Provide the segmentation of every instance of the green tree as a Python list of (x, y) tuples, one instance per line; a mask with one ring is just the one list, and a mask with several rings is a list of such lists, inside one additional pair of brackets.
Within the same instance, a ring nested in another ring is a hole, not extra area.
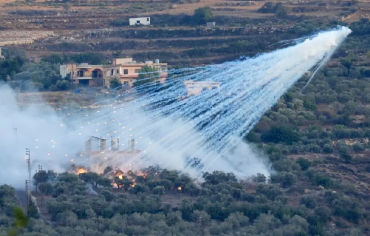
[(310, 209), (314, 209), (316, 206), (316, 202), (314, 198), (315, 197), (309, 196), (303, 196), (300, 200), (300, 204), (302, 204), (306, 206), (306, 207)]
[(112, 80), (111, 78), (109, 82), (110, 84), (110, 88), (113, 89), (119, 88), (121, 85), (122, 87), (122, 85), (118, 79), (116, 78), (112, 78)]
[(274, 4), (271, 2), (266, 2), (259, 10), (258, 8), (258, 12), (263, 13), (274, 13)]
[(49, 177), (47, 172), (45, 170), (41, 170), (39, 171), (35, 174), (34, 174), (33, 178), (33, 182), (36, 187), (37, 189), (40, 183), (44, 183), (48, 181), (48, 177)]
[(268, 132), (264, 133), (261, 137), (262, 141), (267, 142), (272, 142), (276, 143), (283, 142), (287, 144), (291, 144), (295, 142), (299, 141), (299, 136), (298, 134), (292, 127), (288, 126), (272, 126)]
[(274, 11), (276, 16), (282, 18), (287, 16), (287, 11), (286, 7), (283, 6), (282, 3), (277, 3), (275, 6), (275, 7)]
[(304, 158), (301, 158), (301, 157), (295, 162), (297, 162), (303, 171), (308, 170), (308, 168), (311, 166), (311, 162), (308, 160)]
[(97, 185), (99, 185), (105, 187), (111, 187), (112, 183), (112, 181), (110, 179), (106, 178), (105, 177), (100, 175), (96, 181)]
[(260, 173), (256, 174), (258, 175), (252, 177), (252, 181), (256, 183), (265, 183), (266, 181), (266, 176)]
[(309, 99), (305, 99), (303, 102), (303, 107), (307, 109), (307, 110), (316, 111), (317, 108), (315, 104), (314, 100)]
[(31, 198), (30, 196), (29, 203), (27, 210), (27, 213), (28, 217), (34, 218), (38, 218), (39, 216), (37, 208), (35, 204)]
[(292, 173), (288, 172), (282, 172), (272, 175), (271, 176), (271, 182), (274, 183), (280, 183), (281, 185), (281, 187), (285, 188), (290, 187), (295, 184), (295, 183), (297, 179), (296, 175)]
[(87, 173), (83, 173), (79, 174), (79, 178), (85, 181), (86, 182), (91, 184), (95, 186), (95, 188), (98, 184), (98, 181), (100, 177), (97, 173), (93, 172), (89, 172)]
[(326, 188), (330, 187), (332, 183), (332, 181), (330, 177), (323, 173), (315, 173), (313, 176), (312, 181), (313, 179), (313, 184), (317, 186), (321, 185), (322, 186)]
[(157, 69), (153, 67), (146, 65), (142, 67), (139, 73), (138, 78), (133, 84), (134, 87), (138, 87), (143, 85), (151, 83), (159, 79), (160, 75)]
[(156, 186), (158, 187), (154, 187), (153, 190), (153, 194), (162, 195), (166, 194), (165, 193), (165, 188), (162, 186)]
[(56, 84), (56, 87), (60, 90), (68, 90), (70, 86), (70, 82), (67, 80), (58, 80)]
[(354, 147), (352, 147), (355, 152), (361, 152), (365, 150), (364, 146), (362, 144), (358, 143), (357, 143), (352, 146)]
[(62, 6), (65, 11), (69, 12), (72, 6), (71, 4), (67, 2), (68, 3), (64, 3)]
[(347, 69), (347, 76), (349, 76), (351, 67), (354, 61), (354, 59), (350, 57), (348, 57), (344, 59), (339, 60), (341, 61), (340, 62), (342, 65), (343, 66)]
[(325, 144), (323, 148), (323, 152), (328, 153), (333, 153), (334, 149), (332, 145), (330, 144)]
[(213, 13), (211, 8), (207, 6), (205, 7), (199, 8), (194, 11), (194, 13), (193, 18), (195, 22), (199, 24), (203, 24), (207, 22), (213, 18)]
[(29, 222), (29, 220), (26, 214), (25, 215), (22, 209), (18, 207), (14, 207), (13, 209), (13, 213), (15, 221), (15, 223), (13, 227), (9, 230), (8, 235), (11, 236), (21, 235), (22, 232), (20, 231), (24, 228), (26, 228)]
[(350, 163), (352, 159), (352, 156), (346, 152), (342, 152), (341, 154), (340, 152), (340, 158), (342, 158), (346, 163)]
[(39, 189), (40, 187), (40, 190), (43, 194), (48, 195), (52, 194), (53, 190), (53, 185), (51, 183), (45, 182), (47, 183), (41, 183)]
[(238, 181), (233, 173), (225, 173), (221, 171), (213, 171), (212, 173), (206, 172), (203, 175), (204, 181), (205, 179), (205, 184), (218, 185), (216, 184), (223, 183), (234, 183)]

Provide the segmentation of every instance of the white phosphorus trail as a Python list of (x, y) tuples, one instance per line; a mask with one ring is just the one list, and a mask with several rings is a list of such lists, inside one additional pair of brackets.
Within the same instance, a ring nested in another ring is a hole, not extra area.
[[(319, 68), (327, 62), (335, 51), (352, 31), (344, 26), (333, 30), (319, 33), (293, 46), (251, 58), (214, 65), (174, 71), (169, 71), (169, 77), (164, 85), (159, 85), (154, 82), (149, 82), (137, 87), (137, 93), (126, 93), (126, 101), (119, 99), (103, 101), (111, 106), (86, 112), (80, 111), (73, 115), (69, 113), (67, 122), (51, 113), (46, 114), (34, 108), (20, 110), (14, 100), (14, 96), (5, 85), (0, 92), (0, 127), (2, 131), (0, 143), (3, 153), (0, 159), (0, 184), (9, 182), (12, 176), (16, 179), (23, 174), (17, 171), (24, 167), (21, 158), (26, 147), (30, 147), (33, 153), (34, 161), (33, 165), (41, 164), (46, 168), (56, 166), (62, 167), (73, 158), (73, 161), (99, 171), (108, 165), (124, 168), (142, 168), (157, 164), (163, 168), (177, 169), (197, 177), (204, 171), (220, 170), (234, 173), (238, 178), (258, 173), (269, 175), (270, 169), (263, 157), (247, 144), (243, 143), (242, 139), (254, 126), (265, 112), (272, 107), (283, 94), (308, 71), (312, 70), (310, 81)], [(109, 145), (106, 152), (91, 158), (75, 156), (79, 151), (83, 150), (86, 138), (90, 136), (94, 136), (107, 138), (109, 144), (110, 136), (119, 137), (121, 150), (126, 149), (128, 139), (135, 138), (135, 149), (141, 150), (140, 156), (126, 156), (118, 152), (109, 151)], [(195, 96), (188, 96), (183, 82), (191, 80), (197, 82), (206, 81), (219, 83), (219, 88), (205, 90)], [(13, 133), (12, 127), (18, 127), (17, 141), (9, 139)], [(24, 180), (23, 175), (20, 184)]]

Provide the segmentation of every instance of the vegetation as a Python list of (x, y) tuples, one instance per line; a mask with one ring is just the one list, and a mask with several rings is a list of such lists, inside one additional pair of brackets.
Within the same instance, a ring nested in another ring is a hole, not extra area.
[(146, 66), (148, 65), (144, 66), (143, 66), (139, 73), (138, 78), (138, 80), (134, 82), (134, 87), (142, 86), (143, 85), (157, 81), (159, 79), (159, 75), (158, 70), (150, 66)]
[[(27, 213), (30, 218), (27, 227), (18, 231), (23, 235), (236, 235), (313, 235), (328, 236), (343, 235), (348, 236), (369, 235), (369, 194), (368, 185), (370, 169), (368, 158), (370, 147), (370, 62), (369, 40), (370, 24), (369, 19), (362, 19), (349, 25), (353, 32), (333, 57), (329, 64), (319, 72), (303, 92), (299, 91), (307, 82), (308, 76), (304, 77), (283, 96), (262, 118), (256, 126), (245, 138), (266, 152), (274, 171), (270, 177), (259, 174), (247, 180), (237, 180), (233, 174), (220, 172), (204, 173), (202, 184), (175, 170), (161, 170), (153, 167), (138, 173), (128, 171), (102, 175), (91, 173), (76, 175), (67, 173), (39, 172), (34, 177), (36, 203), (32, 201)], [(306, 12), (308, 8), (296, 7), (286, 4), (266, 2), (258, 12), (264, 15), (267, 19), (252, 19), (214, 15), (210, 7), (196, 9), (193, 15), (152, 15), (152, 22), (155, 26), (146, 30), (117, 30), (110, 34), (110, 41), (91, 45), (75, 42), (44, 45), (48, 50), (72, 53), (44, 57), (41, 63), (30, 63), (23, 55), (6, 53), (6, 60), (0, 62), (0, 80), (10, 79), (10, 86), (24, 90), (61, 90), (68, 89), (70, 81), (58, 75), (59, 64), (71, 62), (97, 64), (108, 63), (105, 55), (95, 52), (114, 51), (119, 52), (132, 49), (141, 51), (133, 54), (137, 61), (155, 57), (168, 62), (205, 62), (230, 60), (247, 55), (254, 55), (281, 47), (277, 42), (305, 36), (318, 31), (346, 24), (337, 20), (296, 16), (290, 13)], [(14, 189), (9, 186), (0, 186), (0, 235), (6, 235), (15, 223), (12, 208), (18, 204)], [(151, 67), (145, 67), (141, 72), (136, 87), (155, 81), (159, 76)], [(337, 1), (338, 7), (346, 8), (345, 12), (350, 13), (357, 1)], [(200, 27), (188, 29), (179, 26), (202, 26), (206, 21), (216, 21), (218, 27), (211, 29)], [(110, 26), (121, 27), (127, 25), (127, 19), (111, 18)], [(126, 9), (136, 12), (144, 10), (141, 3)], [(40, 14), (34, 11), (18, 11), (19, 15)], [(315, 8), (328, 6), (335, 3), (319, 3)], [(119, 86), (118, 80), (111, 80), (111, 87)], [(100, 39), (98, 33), (84, 36)], [(46, 201), (41, 205), (40, 198), (42, 192)], [(87, 53), (72, 54), (75, 50)], [(188, 1), (173, 0), (177, 4)], [(44, 11), (44, 15), (58, 13)], [(172, 30), (162, 26), (176, 26)], [(40, 215), (36, 205), (41, 209)], [(168, 40), (176, 37), (181, 39)]]
[(266, 2), (258, 11), (258, 12), (263, 13), (275, 13), (276, 16), (280, 17), (284, 17), (286, 16), (288, 12), (286, 8), (284, 7), (282, 3), (277, 3), (275, 4), (271, 2)]
[[(247, 181), (238, 181), (233, 174), (216, 171), (211, 173), (206, 172), (203, 176), (204, 181), (200, 184), (188, 176), (177, 171), (150, 167), (138, 173), (131, 171), (114, 170), (110, 166), (101, 175), (91, 172), (78, 175), (67, 173), (56, 174), (52, 171), (41, 171), (34, 175), (33, 179), (38, 192), (33, 194), (40, 200), (40, 191), (45, 195), (40, 214), (28, 214), (31, 218), (26, 229), (22, 229), (22, 235), (56, 235), (167, 235), (258, 235), (262, 233), (270, 235), (342, 235), (344, 229), (345, 235), (357, 235), (352, 232), (364, 232), (360, 225), (366, 222), (366, 210), (367, 202), (360, 208), (360, 202), (338, 191), (338, 187), (333, 191), (333, 180), (326, 176), (316, 172), (305, 164), (304, 171), (288, 159), (282, 159), (273, 163), (285, 162), (281, 165), (285, 170), (271, 176), (271, 183), (264, 183), (266, 177), (260, 174)], [(4, 185), (0, 187), (0, 195), (2, 200), (0, 216), (1, 221), (0, 232), (6, 232), (12, 223), (10, 207), (17, 204), (14, 188)], [(293, 206), (288, 203), (290, 198), (299, 196), (299, 206)], [(311, 191), (305, 190), (301, 183), (307, 178), (312, 180), (311, 185), (304, 185)], [(329, 226), (334, 219), (339, 230), (335, 230)], [(319, 185), (327, 189), (313, 190)], [(46, 182), (50, 187), (45, 191)]]
[(213, 18), (213, 14), (211, 8), (209, 7), (202, 7), (204, 8), (199, 8), (195, 10), (194, 15), (193, 17), (195, 22), (199, 24), (204, 24), (209, 21)]
[(116, 78), (114, 78), (109, 81), (110, 83), (110, 88), (115, 89), (113, 88), (117, 88), (121, 86), (122, 86), (122, 85), (118, 79)]
[(43, 62), (48, 62), (54, 64), (73, 63), (71, 62), (78, 63), (87, 63), (95, 65), (106, 64), (104, 55), (99, 53), (78, 53), (80, 54), (65, 55), (65, 54), (61, 56), (60, 55), (52, 54), (43, 58), (42, 59)]

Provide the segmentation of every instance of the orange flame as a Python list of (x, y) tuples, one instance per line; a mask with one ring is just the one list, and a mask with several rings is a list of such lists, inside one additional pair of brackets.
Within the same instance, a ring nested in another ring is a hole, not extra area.
[(87, 173), (87, 169), (83, 167), (77, 167), (76, 170), (77, 174)]

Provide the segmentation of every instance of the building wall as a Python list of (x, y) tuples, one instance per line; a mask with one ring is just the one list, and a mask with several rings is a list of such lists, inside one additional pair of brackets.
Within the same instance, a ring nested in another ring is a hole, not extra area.
[(97, 85), (95, 80), (89, 80), (89, 86), (96, 86)]
[(133, 58), (117, 58), (113, 60), (113, 65), (125, 64), (129, 63), (133, 61)]
[[(158, 80), (162, 83), (164, 83), (167, 76), (167, 63), (160, 63), (157, 59), (155, 64), (153, 61), (147, 61), (144, 63), (138, 63), (134, 62), (132, 58), (118, 58), (113, 60), (113, 65), (108, 66), (96, 65), (90, 65), (86, 63), (80, 64), (79, 65), (73, 64), (60, 65), (60, 72), (62, 76), (66, 76), (69, 73), (71, 73), (73, 81), (77, 84), (83, 84), (91, 86), (105, 86), (109, 87), (111, 79), (116, 78), (124, 85), (133, 86), (133, 84), (138, 77), (138, 75), (143, 66), (147, 65), (156, 68), (160, 72), (161, 78)], [(82, 76), (81, 71), (84, 71)], [(92, 80), (91, 82), (85, 80)], [(95, 73), (94, 71), (99, 71)]]
[(129, 23), (131, 26), (136, 25), (150, 25), (150, 17), (142, 17), (138, 18), (131, 18), (129, 19)]
[(207, 22), (206, 26), (207, 24), (207, 27), (215, 27), (216, 26), (216, 22)]
[(62, 77), (62, 78), (66, 77), (68, 73), (69, 73), (67, 69), (67, 65), (60, 65), (60, 74)]
[(134, 82), (136, 81), (136, 78), (121, 78), (119, 79), (120, 83), (124, 86), (127, 86), (132, 87)]
[(71, 79), (75, 78), (73, 77), (74, 73), (72, 72), (76, 71), (76, 64), (63, 64), (65, 65), (60, 65), (60, 73), (63, 78), (65, 77), (69, 74), (71, 74)]

